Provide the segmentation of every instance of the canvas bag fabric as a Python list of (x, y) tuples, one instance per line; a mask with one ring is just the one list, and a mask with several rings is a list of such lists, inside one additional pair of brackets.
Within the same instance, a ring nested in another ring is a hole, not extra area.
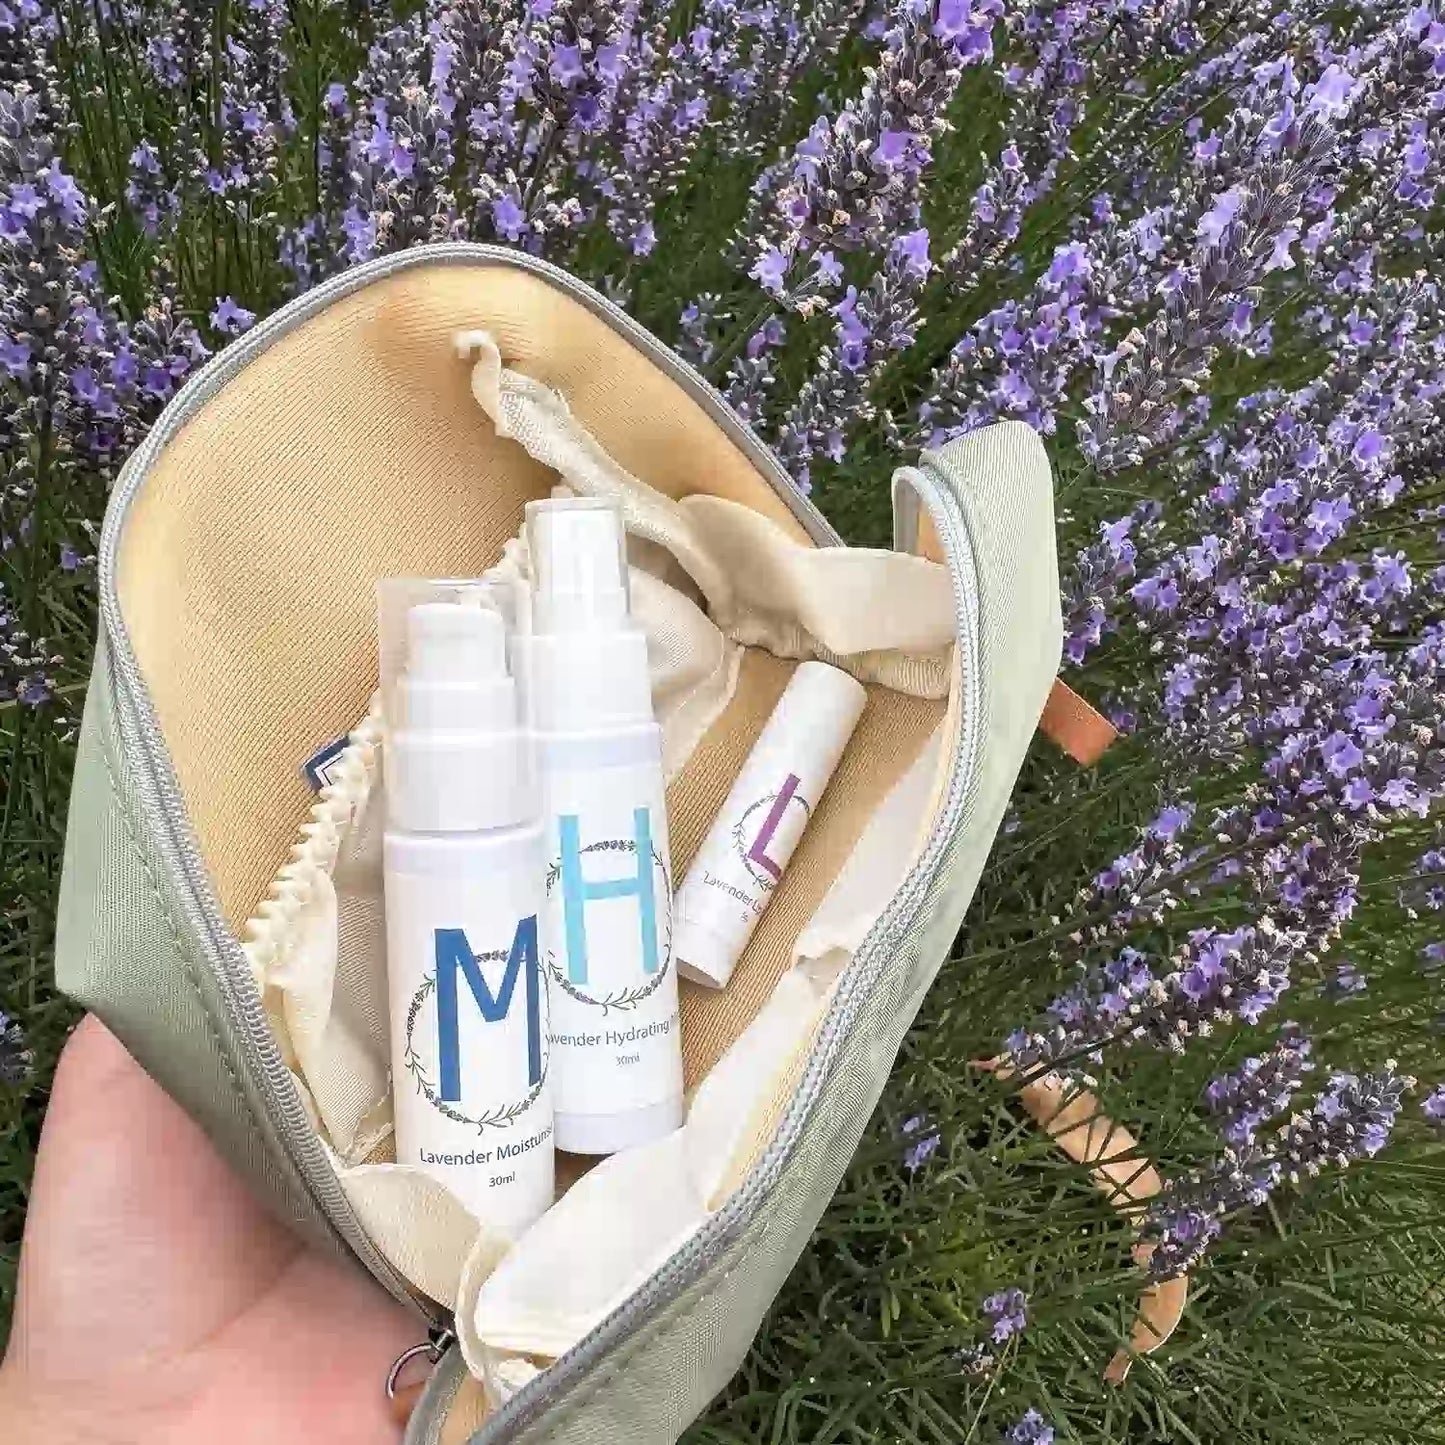
[[(726, 1245), (697, 1261), (694, 1281), (661, 1308), (604, 1325), (586, 1349), (555, 1367), (545, 1410), (531, 1418), (525, 1398), (486, 1425), (485, 1438), (672, 1440), (735, 1369), (763, 1313), (839, 1178), (925, 988), (947, 951), (985, 857), (1058, 662), (1059, 624), (1048, 471), (1036, 438), (1022, 428), (1005, 426), (965, 439), (901, 480), (905, 496), (922, 495), (936, 522), (966, 531), (976, 573), (980, 691), (971, 720), (980, 741), (960, 817), (910, 903), (889, 963), (846, 1024), (821, 1041), (829, 1066), (812, 1080), (807, 1100), (795, 1098), (771, 1153), (750, 1180), (768, 1179), (763, 1198), (743, 1182)], [(256, 1099), (255, 1001), (213, 960), (236, 940), (222, 936), (224, 910), (183, 882), (184, 859), (196, 850), (193, 826), (174, 778), (150, 779), (129, 764), (141, 720), (117, 673), (134, 664), (113, 655), (109, 625), (101, 637), (83, 729), (68, 838), (58, 957), (61, 985), (106, 1018), (161, 1082), (199, 1117), (222, 1149), (286, 1217), (323, 1248), (366, 1254), (341, 1199), (316, 1197), (316, 1164), (299, 1133), (277, 1129)], [(459, 1365), (454, 1356), (439, 1370), (411, 1428), (413, 1439), (456, 1438), (467, 1411), (456, 1407)], [(515, 266), (475, 248), (446, 248), (464, 252), (444, 264)]]

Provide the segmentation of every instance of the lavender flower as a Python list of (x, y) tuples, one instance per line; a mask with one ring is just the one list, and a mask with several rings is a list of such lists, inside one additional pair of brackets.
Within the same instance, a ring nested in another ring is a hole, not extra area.
[(954, 1353), (952, 1359), (960, 1374), (970, 1378), (987, 1375), (996, 1367), (997, 1359), (983, 1344), (963, 1348)]
[(1422, 1101), (1421, 1108), (1424, 1116), (1434, 1122), (1445, 1124), (1445, 1084), (1438, 1086)]
[(1298, 1184), (1330, 1168), (1340, 1168), (1378, 1153), (1388, 1142), (1402, 1106), (1403, 1095), (1415, 1081), (1397, 1073), (1392, 1060), (1378, 1073), (1362, 1075), (1337, 1072), (1307, 1111), (1294, 1114), (1268, 1138), (1256, 1138), (1253, 1127), (1227, 1144), (1214, 1162), (1174, 1179), (1151, 1203), (1142, 1237), (1151, 1244), (1150, 1271), (1157, 1278), (1168, 1278), (1195, 1267), (1222, 1232), (1227, 1216), (1264, 1202), (1282, 1181)]
[[(1007, 8), (1003, 18), (1009, 41), (1018, 47), (1001, 76), (1011, 98), (1004, 137), (972, 200), (972, 211), (960, 236), (942, 260), (943, 267), (959, 290), (970, 290), (1008, 257), (1010, 246), (1019, 238), (1025, 214), (1053, 190), (1061, 166), (1073, 156), (1072, 145), (1091, 102), (1107, 99), (1113, 89), (1102, 74), (1137, 74), (1166, 53), (1187, 53), (1202, 42), (1190, 3), (1073, 4), (1065, 3)], [(1105, 218), (1110, 212), (1107, 195), (1095, 202)]]
[(1011, 1287), (1006, 1290), (989, 1295), (981, 1301), (980, 1311), (991, 1326), (992, 1338), (996, 1345), (1003, 1343), (1013, 1335), (1022, 1333), (1027, 1325), (1027, 1297), (1019, 1287)]
[(1335, 965), (1327, 986), (1328, 991), (1334, 998), (1343, 999), (1353, 997), (1365, 992), (1368, 987), (1368, 980), (1353, 962), (1346, 960)]
[(908, 1142), (903, 1159), (904, 1166), (910, 1174), (916, 1173), (932, 1156), (942, 1142), (938, 1128), (926, 1115), (913, 1115), (902, 1124), (902, 1132)]
[[(1262, 64), (1258, 50), (1265, 29), (1229, 58), (1210, 57), (1181, 85), (1179, 98), (1209, 92), (1227, 70), (1238, 79), (1241, 102), (1221, 127), (1207, 135), (1193, 119), (1178, 169), (1141, 158), (1138, 187), (1131, 194), (1096, 197), (1091, 226), (1060, 245), (1029, 298), (1003, 303), (977, 324), (935, 376), (935, 393), (920, 410), (920, 431), (949, 434), (1003, 415), (1018, 415), (1049, 432), (1064, 398), (1092, 371), (1080, 438), (1100, 469), (1133, 463), (1208, 414), (1202, 383), (1224, 348), (1262, 355), (1271, 346), (1256, 288), (1315, 277), (1347, 296), (1372, 268), (1374, 237), (1386, 216), (1410, 204), (1401, 188), (1378, 184), (1381, 152), (1426, 175), (1434, 161), (1412, 118), (1399, 133), (1376, 127), (1380, 96), (1387, 93), (1412, 117), (1416, 105), (1428, 108), (1433, 64), (1414, 22), (1399, 10), (1363, 46), (1348, 56), (1331, 50), (1302, 17), (1281, 16), (1278, 58)], [(1311, 53), (1305, 62), (1290, 51), (1293, 26)], [(1341, 192), (1365, 197), (1339, 213), (1331, 205)]]
[(1343, 1167), (1356, 1160), (1375, 1156), (1388, 1142), (1402, 1106), (1403, 1095), (1416, 1082), (1411, 1077), (1396, 1074), (1393, 1059), (1380, 1072), (1359, 1076), (1344, 1072), (1332, 1075), (1329, 1086), (1308, 1113), (1293, 1118), (1280, 1132), (1278, 1155), (1284, 1176), (1294, 1183), (1317, 1175), (1327, 1167)]
[(0, 1010), (0, 1085), (18, 1089), (28, 1078), (33, 1062), (33, 1055), (27, 1047), (23, 1031), (19, 1023)]
[(1046, 1423), (1038, 1411), (1031, 1408), (1025, 1412), (1018, 1423), (1005, 1432), (1003, 1438), (1007, 1445), (1053, 1445), (1055, 1438), (1055, 1430)]
[(897, 9), (877, 65), (867, 70), (863, 90), (834, 117), (820, 116), (788, 161), (764, 172), (735, 243), (739, 265), (781, 304), (807, 314), (821, 305), (838, 280), (818, 271), (814, 257), (822, 250), (887, 252), (898, 232), (919, 227), (921, 183), (935, 144), (947, 126), (943, 115), (965, 68), (990, 56), (992, 24), (1003, 8), (998, 0), (969, 4), (946, 0), (915, 13), (908, 6)]
[(1244, 1148), (1255, 1143), (1259, 1128), (1286, 1109), (1314, 1064), (1310, 1061), (1311, 1043), (1292, 1026), (1287, 1025), (1267, 1055), (1247, 1057), (1236, 1069), (1216, 1077), (1205, 1090), (1205, 1107), (1220, 1120), (1221, 1134), (1229, 1145)]
[(1082, 970), (1078, 983), (1049, 1006), (1049, 1020), (1033, 1029), (1020, 1029), (1006, 1041), (1005, 1053), (1015, 1071), (1049, 1066), (1086, 1053), (1096, 1058), (1105, 1042), (1145, 1043), (1179, 1053), (1194, 1038), (1209, 1036), (1219, 1024), (1236, 1019), (1253, 1023), (1276, 1004), (1290, 984), (1289, 968), (1301, 946), (1300, 937), (1267, 919), (1227, 932), (1214, 928), (1194, 929), (1160, 974), (1137, 951), (1127, 948), (1103, 965)]
[(864, 294), (851, 285), (832, 310), (837, 320), (833, 343), (821, 353), (814, 374), (805, 382), (791, 411), (779, 429), (778, 448), (801, 490), (809, 490), (812, 461), (820, 452), (836, 463), (843, 458), (846, 419), (866, 421), (873, 415), (866, 394), (890, 358), (913, 345), (918, 314), (915, 298), (931, 269), (927, 231), (921, 228), (899, 236), (890, 247), (884, 269), (875, 276)]
[(1445, 850), (1437, 847), (1428, 850), (1420, 856), (1413, 869), (1418, 879), (1403, 886), (1399, 893), (1399, 900), (1408, 917), (1415, 919), (1425, 912), (1445, 912)]
[(236, 335), (252, 326), (256, 319), (255, 313), (241, 306), (230, 295), (220, 299), (210, 314), (211, 325), (218, 331), (228, 335)]

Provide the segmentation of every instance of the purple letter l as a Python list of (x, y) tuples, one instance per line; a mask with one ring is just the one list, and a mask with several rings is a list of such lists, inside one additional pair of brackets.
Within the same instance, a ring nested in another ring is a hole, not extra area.
[(781, 876), (781, 867), (768, 856), (766, 851), (772, 840), (785, 812), (800, 784), (799, 776), (790, 773), (785, 782), (747, 854), (748, 859), (758, 864), (770, 874), (776, 882)]

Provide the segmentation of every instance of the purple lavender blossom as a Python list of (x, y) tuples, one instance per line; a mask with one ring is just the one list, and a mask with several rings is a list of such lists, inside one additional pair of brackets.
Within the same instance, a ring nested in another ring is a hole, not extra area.
[(981, 1301), (980, 1311), (991, 1326), (992, 1339), (996, 1345), (1002, 1344), (1012, 1336), (1023, 1332), (1027, 1325), (1027, 1297), (1021, 1289), (1015, 1286), (988, 1296)]
[(1018, 1422), (1004, 1433), (1003, 1439), (1007, 1445), (1053, 1445), (1055, 1438), (1055, 1430), (1046, 1423), (1038, 1410), (1028, 1409)]
[(0, 1085), (12, 1088), (19, 1088), (29, 1076), (33, 1062), (33, 1055), (27, 1047), (23, 1031), (19, 1023), (0, 1010)]
[(239, 305), (230, 295), (220, 299), (210, 314), (211, 325), (218, 331), (230, 335), (236, 335), (252, 326), (256, 319), (255, 313)]
[(1425, 1117), (1436, 1123), (1445, 1124), (1445, 1084), (1438, 1086), (1422, 1101), (1421, 1110)]
[(901, 1131), (908, 1143), (904, 1153), (903, 1164), (910, 1174), (916, 1173), (931, 1157), (941, 1144), (941, 1135), (936, 1125), (925, 1115), (913, 1115), (902, 1124)]
[(1049, 1005), (1047, 1021), (1012, 1034), (1004, 1049), (1012, 1069), (1032, 1070), (1082, 1056), (1097, 1057), (1105, 1043), (1149, 1044), (1178, 1053), (1193, 1039), (1208, 1036), (1221, 1024), (1235, 1019), (1254, 1024), (1277, 1003), (1290, 985), (1289, 966), (1302, 946), (1298, 935), (1265, 919), (1227, 932), (1214, 928), (1194, 929), (1160, 972), (1130, 947), (1102, 965), (1084, 968), (1076, 985)]
[(965, 69), (990, 56), (992, 26), (1002, 9), (1000, 0), (945, 1), (942, 5), (897, 9), (876, 66), (867, 71), (863, 90), (833, 117), (820, 116), (788, 161), (764, 171), (734, 245), (739, 265), (783, 305), (807, 314), (825, 302), (830, 289), (811, 267), (812, 253), (829, 248), (882, 255), (898, 246), (900, 233), (919, 229), (921, 185), (936, 141), (945, 128), (943, 115)]
[(1280, 1183), (1300, 1184), (1329, 1168), (1342, 1168), (1378, 1153), (1388, 1143), (1412, 1079), (1396, 1072), (1392, 1060), (1381, 1071), (1363, 1076), (1336, 1072), (1308, 1110), (1294, 1114), (1269, 1136), (1257, 1136), (1252, 1128), (1236, 1141), (1228, 1140), (1215, 1161), (1171, 1180), (1151, 1204), (1142, 1237), (1151, 1245), (1150, 1272), (1157, 1278), (1168, 1278), (1195, 1267), (1221, 1233), (1228, 1216), (1263, 1203)]
[(1255, 1144), (1260, 1127), (1286, 1110), (1304, 1081), (1305, 1074), (1312, 1069), (1310, 1041), (1287, 1024), (1267, 1055), (1247, 1057), (1235, 1070), (1219, 1075), (1206, 1087), (1204, 1099), (1207, 1109), (1220, 1120), (1220, 1131), (1227, 1143), (1238, 1148)]
[(951, 1359), (960, 1374), (970, 1378), (989, 1374), (997, 1366), (997, 1357), (984, 1345), (979, 1344), (962, 1348), (955, 1352)]
[(1410, 918), (1417, 918), (1424, 912), (1445, 912), (1445, 849), (1432, 848), (1424, 852), (1415, 863), (1413, 871), (1418, 877), (1401, 887), (1398, 895), (1400, 903)]
[(1372, 1157), (1387, 1145), (1402, 1105), (1403, 1094), (1413, 1086), (1415, 1080), (1394, 1073), (1394, 1061), (1388, 1061), (1383, 1072), (1362, 1076), (1337, 1072), (1307, 1115), (1295, 1117), (1280, 1133), (1284, 1173), (1293, 1183), (1318, 1174), (1326, 1167), (1342, 1167), (1357, 1159)]
[(1327, 985), (1327, 990), (1332, 997), (1343, 999), (1354, 997), (1367, 991), (1368, 987), (1368, 979), (1352, 961), (1346, 960), (1335, 965)]
[[(6, 457), (6, 484), (0, 494), (0, 541), (7, 550), (29, 546), (39, 492), (86, 494), (93, 476), (104, 485), (155, 414), (160, 400), (205, 352), (191, 324), (176, 317), (172, 293), (164, 284), (137, 307), (132, 321), (119, 320), (94, 263), (83, 259), (96, 209), (57, 151), (69, 128), (69, 95), (56, 69), (54, 18), (37, 8), (22, 36), (0, 24), (0, 353), (8, 396), (0, 438)], [(0, 698), (38, 707), (54, 698), (56, 671), (62, 661), (46, 638), (46, 618), (34, 598), (21, 603), (0, 589)]]
[(921, 228), (899, 235), (890, 246), (883, 269), (875, 275), (864, 293), (850, 285), (832, 310), (836, 320), (833, 342), (820, 353), (814, 372), (802, 386), (794, 406), (779, 428), (778, 450), (803, 491), (809, 490), (813, 460), (821, 453), (836, 463), (843, 458), (846, 432), (843, 418), (870, 419), (873, 412), (866, 399), (869, 388), (893, 356), (906, 350), (914, 341), (918, 317), (916, 298), (931, 269), (927, 231)]

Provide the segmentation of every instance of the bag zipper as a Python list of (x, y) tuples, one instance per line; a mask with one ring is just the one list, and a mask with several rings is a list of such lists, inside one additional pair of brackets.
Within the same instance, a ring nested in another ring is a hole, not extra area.
[[(237, 1030), (245, 1073), (257, 1089), (262, 1111), (303, 1182), (339, 1237), (393, 1296), (416, 1311), (439, 1337), (450, 1337), (451, 1314), (414, 1288), (378, 1251), (361, 1228), (301, 1104), (272, 1035), (240, 943), (224, 921), (184, 808), (176, 777), (121, 615), (115, 579), (120, 537), (131, 504), (159, 454), (180, 428), (210, 397), (281, 336), (346, 296), (408, 267), (432, 264), (496, 264), (535, 273), (588, 308), (685, 388), (758, 469), (818, 545), (839, 545), (841, 538), (807, 498), (799, 494), (777, 459), (708, 382), (614, 304), (550, 263), (507, 248), (458, 242), (397, 252), (339, 274), (271, 315), (209, 361), (184, 385), (122, 469), (105, 519), (98, 557), (100, 605), (127, 754), (137, 760), (136, 785), (173, 876), (181, 882), (184, 908), (209, 951), (224, 1004)], [(972, 546), (964, 529), (956, 526), (947, 486), (925, 457), (923, 470), (909, 474), (936, 498), (935, 521), (956, 585), (958, 634), (965, 681), (952, 773), (941, 815), (919, 860), (843, 974), (796, 1092), (773, 1141), (741, 1187), (686, 1245), (625, 1303), (495, 1413), (476, 1439), (492, 1443), (523, 1427), (647, 1313), (686, 1287), (713, 1253), (740, 1231), (781, 1173), (855, 1018), (891, 954), (893, 921), (912, 906), (930, 882), (974, 782), (981, 689), (977, 657), (978, 605)]]

